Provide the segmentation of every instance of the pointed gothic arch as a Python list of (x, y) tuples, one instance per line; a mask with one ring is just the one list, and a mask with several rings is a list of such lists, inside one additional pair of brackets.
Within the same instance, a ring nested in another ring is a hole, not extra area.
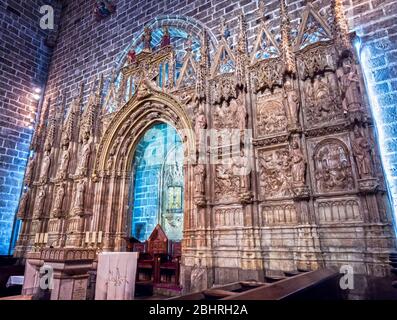
[(137, 94), (117, 113), (110, 123), (98, 147), (93, 175), (100, 192), (95, 193), (94, 208), (94, 224), (105, 232), (109, 236), (105, 236), (104, 250), (122, 251), (125, 245), (124, 238), (128, 236), (128, 211), (127, 207), (133, 174), (133, 159), (136, 148), (140, 140), (149, 128), (158, 123), (165, 123), (174, 127), (182, 139), (184, 151), (184, 229), (189, 223), (189, 213), (194, 208), (193, 195), (189, 183), (192, 179), (192, 163), (189, 159), (194, 159), (195, 153), (195, 139), (191, 122), (182, 105), (171, 96), (163, 92), (158, 91), (147, 83), (140, 86), (138, 93), (146, 92), (145, 96)]

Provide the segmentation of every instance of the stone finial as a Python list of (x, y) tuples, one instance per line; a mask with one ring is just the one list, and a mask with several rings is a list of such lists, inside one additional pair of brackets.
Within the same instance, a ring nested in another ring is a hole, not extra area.
[(241, 53), (247, 53), (248, 50), (247, 45), (247, 34), (245, 16), (243, 11), (242, 8), (239, 14), (239, 27), (238, 46), (238, 51)]
[(221, 20), (220, 33), (221, 31), (221, 38), (227, 40), (230, 36), (230, 31), (224, 17), (222, 17)]
[(351, 48), (351, 43), (349, 35), (349, 30), (347, 21), (344, 13), (343, 2), (342, 0), (332, 0), (331, 5), (332, 12), (333, 18), (333, 34), (335, 35), (335, 39), (338, 45), (340, 45), (342, 50)]
[(290, 31), (291, 31), (290, 20), (288, 13), (288, 10), (286, 5), (285, 0), (281, 0), (280, 3), (281, 30), (281, 52), (283, 56), (285, 65), (285, 71), (289, 73), (295, 73), (296, 71), (295, 59), (294, 59), (292, 50), (291, 46)]

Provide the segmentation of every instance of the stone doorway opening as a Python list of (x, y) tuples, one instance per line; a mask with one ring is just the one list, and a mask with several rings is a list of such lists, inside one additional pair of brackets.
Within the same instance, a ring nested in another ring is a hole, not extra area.
[(168, 239), (174, 241), (181, 241), (183, 229), (184, 195), (183, 149), (182, 140), (174, 127), (165, 123), (157, 123), (147, 129), (138, 143), (133, 160), (133, 179), (130, 197), (131, 229), (131, 236), (143, 243), (147, 240), (157, 224), (160, 224), (166, 234)]

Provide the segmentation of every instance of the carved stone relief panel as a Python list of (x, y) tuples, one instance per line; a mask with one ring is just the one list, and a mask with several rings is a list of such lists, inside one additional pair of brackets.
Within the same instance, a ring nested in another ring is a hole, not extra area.
[(259, 171), (259, 177), (260, 195), (262, 199), (267, 199), (282, 198), (291, 196), (292, 194), (291, 185), (292, 187), (291, 158), (288, 146), (283, 146), (276, 149), (259, 149), (257, 158)]
[(220, 207), (215, 209), (214, 220), (214, 228), (218, 229), (221, 228), (233, 228), (237, 226), (242, 226), (244, 225), (243, 216), (243, 211), (241, 207)]
[(236, 175), (235, 168), (230, 164), (219, 164), (215, 166), (215, 199), (218, 201), (224, 201), (237, 200), (239, 195), (240, 186), (241, 180), (240, 182), (241, 177), (238, 175)]
[(345, 118), (340, 97), (336, 76), (334, 73), (326, 73), (325, 76), (317, 75), (314, 80), (308, 79), (302, 84), (302, 95), (304, 98), (304, 112), (305, 120), (308, 126), (313, 127), (324, 125), (329, 125), (335, 122), (343, 121)]
[(330, 138), (318, 138), (309, 141), (309, 150), (311, 150), (311, 157), (313, 160), (311, 163), (312, 181), (315, 191), (319, 194), (349, 191), (355, 191), (355, 179), (354, 172), (352, 168), (352, 163), (351, 153), (348, 147), (348, 136), (345, 134)]
[(293, 225), (298, 223), (297, 213), (294, 202), (284, 202), (282, 203), (274, 203), (262, 205), (260, 211), (261, 209), (262, 226), (268, 226), (289, 225)]
[(266, 93), (261, 93), (257, 95), (256, 114), (256, 125), (257, 137), (261, 137), (265, 136), (274, 135), (286, 132), (288, 123), (287, 117), (283, 103), (282, 96), (281, 92), (273, 93), (267, 91)]
[(356, 222), (362, 220), (362, 216), (360, 210), (360, 204), (358, 199), (354, 197), (347, 198), (320, 199), (315, 202), (315, 210), (318, 222), (321, 224), (351, 222)]

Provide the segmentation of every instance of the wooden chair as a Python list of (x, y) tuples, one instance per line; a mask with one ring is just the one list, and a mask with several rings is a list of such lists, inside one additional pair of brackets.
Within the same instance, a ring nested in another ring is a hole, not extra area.
[(169, 277), (169, 275), (174, 276), (174, 284), (178, 286), (179, 284), (180, 267), (181, 251), (182, 251), (181, 244), (180, 242), (172, 242), (171, 245), (171, 251), (166, 260), (161, 262), (160, 267), (160, 278), (162, 273), (166, 273)]
[(145, 274), (147, 279), (143, 279), (143, 281), (151, 281), (149, 282), (158, 283), (160, 278), (160, 262), (163, 256), (167, 255), (168, 239), (165, 234), (160, 225), (157, 225), (148, 239), (143, 246), (143, 244), (135, 244), (135, 250), (140, 253), (138, 260), (137, 273), (137, 282), (141, 282), (140, 275)]

